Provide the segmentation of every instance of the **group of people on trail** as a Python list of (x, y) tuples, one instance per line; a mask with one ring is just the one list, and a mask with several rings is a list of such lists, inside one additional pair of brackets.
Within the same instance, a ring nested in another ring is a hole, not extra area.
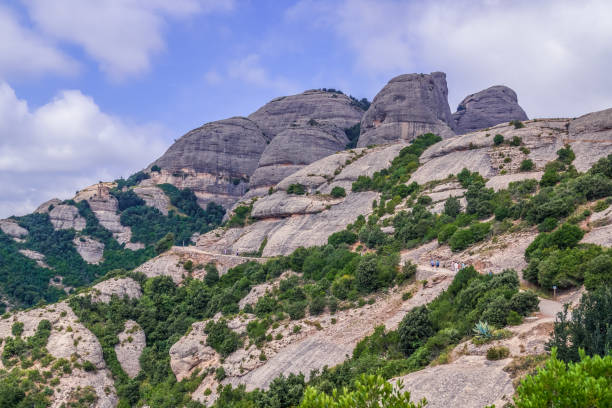
[[(462, 262), (460, 265), (458, 262), (452, 261), (451, 264), (451, 268), (453, 272), (457, 272), (462, 269), (466, 268), (466, 264)], [(435, 267), (436, 268), (440, 267), (440, 261), (436, 259), (435, 261), (433, 258), (430, 261), (430, 263), (431, 267)]]

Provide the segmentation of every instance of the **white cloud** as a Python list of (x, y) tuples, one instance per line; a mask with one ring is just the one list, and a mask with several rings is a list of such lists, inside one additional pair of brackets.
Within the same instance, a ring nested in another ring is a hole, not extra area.
[(163, 50), (165, 46), (163, 32), (168, 18), (185, 18), (196, 14), (231, 10), (234, 5), (233, 0), (52, 0), (22, 0), (37, 28), (47, 35), (59, 40), (79, 45), (100, 64), (100, 68), (112, 78), (120, 79), (149, 70), (151, 56)]
[(284, 92), (290, 93), (297, 92), (297, 85), (294, 83), (282, 77), (272, 77), (264, 67), (258, 54), (249, 54), (246, 57), (232, 61), (228, 66), (227, 73), (229, 78), (247, 83), (253, 85), (266, 88), (272, 88)]
[(167, 133), (161, 126), (153, 124), (134, 125), (101, 111), (93, 99), (76, 90), (63, 91), (54, 100), (31, 112), (26, 101), (18, 99), (13, 89), (7, 83), (0, 83), (0, 183), (2, 190), (0, 197), (0, 217), (28, 213), (41, 203), (53, 197), (71, 198), (76, 190), (101, 180), (111, 180), (120, 176), (126, 176), (148, 164), (165, 150)]
[(78, 64), (68, 56), (56, 49), (55, 45), (45, 40), (31, 31), (21, 26), (16, 15), (8, 9), (0, 6), (0, 76), (36, 75), (48, 72), (63, 74), (70, 74), (76, 72), (78, 68)]
[(508, 1), (483, 0), (479, 1), (453, 0), (418, 2), (346, 0), (339, 5), (310, 0), (304, 0), (288, 11), (287, 18), (306, 20), (333, 30), (355, 54), (357, 67), (363, 72), (379, 77), (388, 77), (406, 72), (443, 70), (448, 74), (450, 96), (452, 109), (466, 95), (498, 83), (510, 86), (519, 94), (519, 101), (531, 116), (571, 116), (612, 106), (612, 77), (609, 73), (612, 59), (612, 3), (606, 0)]

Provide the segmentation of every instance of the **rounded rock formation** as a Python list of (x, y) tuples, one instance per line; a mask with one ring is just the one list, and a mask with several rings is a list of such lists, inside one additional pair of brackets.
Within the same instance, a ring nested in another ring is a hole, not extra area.
[(429, 74), (409, 74), (401, 75), (390, 80), (386, 86), (376, 95), (370, 107), (361, 120), (361, 133), (357, 146), (364, 147), (371, 145), (391, 143), (401, 140), (409, 141), (425, 133), (431, 132), (445, 138), (454, 136), (452, 118), (447, 98), (448, 94), (445, 74), (441, 72), (436, 72)]
[(511, 89), (505, 86), (497, 85), (466, 97), (458, 106), (457, 111), (452, 115), (455, 126), (455, 130), (457, 134), (464, 134), (493, 126), (498, 124), (515, 120), (523, 121), (528, 119), (527, 115), (518, 103), (517, 94)]

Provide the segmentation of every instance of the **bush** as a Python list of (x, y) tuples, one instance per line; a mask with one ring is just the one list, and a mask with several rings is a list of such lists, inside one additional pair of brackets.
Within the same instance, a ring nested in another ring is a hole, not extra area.
[(520, 171), (530, 171), (534, 168), (534, 164), (532, 160), (530, 159), (525, 159), (521, 162), (520, 167)]
[(12, 334), (16, 337), (18, 337), (22, 335), (24, 330), (24, 323), (22, 322), (16, 322), (12, 325), (11, 330)]
[(599, 212), (603, 211), (609, 207), (610, 205), (610, 203), (606, 200), (601, 200), (597, 202), (593, 208), (594, 213), (595, 212)]
[(310, 301), (309, 308), (309, 313), (312, 315), (317, 315), (321, 314), (324, 310), (326, 306), (326, 300), (324, 296), (316, 296)]
[(565, 145), (565, 147), (557, 151), (558, 159), (561, 162), (568, 165), (575, 159), (575, 154), (569, 145)]
[(584, 277), (584, 284), (587, 290), (594, 290), (600, 287), (604, 287), (609, 286), (612, 282), (612, 256), (609, 252), (608, 254), (602, 254), (592, 259), (586, 266)]
[(512, 310), (508, 313), (507, 320), (507, 324), (512, 326), (519, 325), (523, 322), (523, 320), (522, 316), (513, 310)]
[(533, 292), (528, 290), (528, 291), (519, 292), (514, 294), (510, 300), (509, 306), (512, 311), (514, 311), (523, 316), (527, 316), (529, 314), (538, 310), (539, 303), (539, 299), (537, 295)]
[(580, 406), (599, 407), (609, 407), (612, 400), (612, 375), (612, 355), (590, 357), (584, 354), (580, 354), (580, 362), (567, 364), (557, 359), (557, 350), (553, 349), (550, 357), (543, 368), (533, 375), (527, 375), (521, 382), (517, 389), (514, 399), (517, 408), (550, 407), (576, 407)]
[(343, 187), (335, 186), (331, 191), (331, 196), (335, 198), (345, 197), (346, 196), (346, 192), (344, 188)]
[(172, 233), (167, 233), (164, 237), (157, 242), (155, 246), (155, 251), (159, 254), (165, 252), (171, 248), (174, 244), (174, 234)]
[(486, 356), (488, 360), (499, 360), (504, 359), (508, 357), (510, 353), (508, 348), (503, 346), (499, 346), (497, 347), (490, 347), (487, 351)]
[(157, 173), (161, 172), (161, 168), (157, 165), (153, 165), (151, 168), (151, 172), (159, 172)]
[(306, 312), (307, 302), (305, 301), (295, 301), (297, 302), (293, 302), (288, 305), (285, 311), (289, 314), (291, 320), (298, 320), (304, 317)]
[(428, 310), (426, 306), (419, 306), (409, 311), (404, 317), (400, 323), (398, 328), (399, 340), (399, 348), (408, 356), (415, 352), (420, 347), (434, 334), (433, 324), (430, 318)]
[(301, 184), (291, 184), (288, 188), (287, 190), (287, 194), (304, 195), (306, 191), (305, 192), (305, 187)]
[(514, 121), (510, 121), (509, 124), (514, 126), (515, 130), (516, 129), (524, 128), (524, 124), (519, 120), (512, 120)]
[(612, 287), (603, 287), (593, 292), (584, 294), (579, 305), (571, 312), (571, 320), (568, 320), (568, 310), (567, 306), (558, 315), (551, 338), (547, 344), (547, 348), (556, 348), (560, 359), (567, 361), (579, 361), (579, 350), (583, 350), (587, 355), (592, 356), (597, 354), (604, 355), (609, 353), (612, 342), (612, 312)]
[(522, 139), (518, 136), (513, 136), (513, 137), (510, 143), (511, 146), (520, 146), (522, 142)]
[(363, 257), (359, 263), (355, 273), (355, 280), (357, 285), (357, 289), (365, 293), (373, 292), (378, 286), (378, 273), (379, 271), (376, 257), (369, 255)]
[(548, 217), (538, 225), (538, 231), (541, 232), (549, 232), (555, 229), (558, 225), (558, 221), (557, 219), (552, 217)]
[(206, 344), (216, 350), (222, 357), (226, 357), (230, 354), (237, 350), (240, 345), (240, 340), (239, 335), (228, 327), (226, 322), (222, 320), (215, 322), (211, 320), (207, 324), (204, 330), (207, 335)]
[(441, 228), (438, 234), (438, 242), (441, 244), (446, 243), (453, 234), (457, 231), (458, 227), (454, 224), (447, 224)]
[(461, 205), (458, 198), (451, 196), (450, 195), (445, 202), (444, 207), (444, 214), (445, 214), (453, 218), (455, 218), (461, 211)]
[(495, 145), (498, 146), (504, 143), (504, 137), (500, 134), (496, 134), (493, 140)]
[(379, 375), (369, 375), (363, 374), (355, 383), (351, 392), (345, 386), (341, 391), (336, 389), (330, 391), (329, 395), (312, 387), (307, 388), (299, 408), (369, 408), (374, 407), (397, 408), (421, 408), (425, 406), (426, 402), (414, 403), (410, 401), (410, 393), (401, 391), (400, 387), (391, 385), (386, 379)]
[(509, 301), (505, 297), (500, 295), (488, 302), (485, 310), (480, 319), (499, 328), (506, 326), (509, 305)]
[(328, 244), (332, 245), (336, 247), (343, 243), (351, 245), (357, 242), (358, 238), (357, 234), (347, 230), (343, 230), (332, 234), (328, 237)]

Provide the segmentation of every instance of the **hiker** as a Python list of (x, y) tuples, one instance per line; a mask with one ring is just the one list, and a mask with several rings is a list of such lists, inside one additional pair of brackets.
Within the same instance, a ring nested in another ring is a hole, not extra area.
[(434, 261), (432, 258), (430, 261), (431, 267), (434, 267), (435, 266)]
[(436, 268), (438, 268), (440, 264), (439, 260), (436, 260)]
[(462, 262), (461, 267), (461, 269), (464, 269), (465, 267), (465, 263)]

